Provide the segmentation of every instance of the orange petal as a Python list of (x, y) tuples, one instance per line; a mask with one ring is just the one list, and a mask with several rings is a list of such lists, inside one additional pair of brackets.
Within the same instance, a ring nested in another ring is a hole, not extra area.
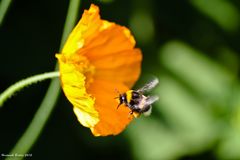
[(89, 10), (85, 10), (83, 14), (81, 19), (76, 26), (69, 36), (63, 48), (62, 53), (66, 55), (66, 56), (70, 55), (75, 54), (78, 49), (82, 48), (84, 44), (86, 39), (90, 36), (96, 34), (97, 31), (98, 33), (99, 28), (102, 24), (99, 13), (99, 8), (96, 6), (92, 4)]
[(141, 62), (142, 58), (141, 53), (139, 49), (131, 49), (133, 50), (128, 50), (124, 51), (114, 54), (103, 57), (91, 62), (91, 64), (95, 66), (96, 70), (95, 78), (97, 79), (104, 80), (108, 81), (109, 83), (114, 82), (120, 82), (126, 85), (130, 88), (131, 88), (139, 77), (141, 70)]
[(117, 101), (114, 98), (118, 96), (118, 93), (116, 93), (115, 89), (119, 90), (120, 92), (125, 91), (129, 88), (121, 83), (115, 82), (110, 83), (106, 81), (96, 80), (95, 80), (92, 85), (88, 88), (88, 92), (93, 96), (96, 98), (95, 103), (95, 107), (99, 114), (99, 121), (95, 127), (91, 128), (91, 129), (94, 135), (96, 136), (100, 135), (102, 136), (119, 134), (129, 123), (132, 119), (133, 118), (130, 114), (129, 116), (130, 109), (124, 106), (122, 106), (117, 109), (117, 105), (118, 105)]
[(135, 45), (135, 41), (129, 30), (127, 28), (120, 26), (116, 24), (112, 24), (107, 28), (101, 31), (93, 37), (92, 36), (92, 40), (88, 43), (84, 49), (83, 54), (87, 57), (88, 57), (90, 61), (93, 61), (99, 58), (103, 57), (107, 55), (116, 53), (128, 50), (132, 50), (133, 49)]

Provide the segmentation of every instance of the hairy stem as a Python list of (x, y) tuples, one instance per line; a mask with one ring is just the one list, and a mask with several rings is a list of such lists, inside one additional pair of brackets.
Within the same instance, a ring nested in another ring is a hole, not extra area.
[(53, 72), (50, 72), (37, 75), (32, 76), (25, 79), (19, 81), (12, 85), (8, 88), (1, 94), (0, 95), (0, 107), (3, 106), (4, 102), (9, 98), (13, 96), (17, 91), (19, 91), (25, 87), (27, 87), (28, 86), (44, 80), (52, 78), (59, 77), (59, 72), (57, 71)]

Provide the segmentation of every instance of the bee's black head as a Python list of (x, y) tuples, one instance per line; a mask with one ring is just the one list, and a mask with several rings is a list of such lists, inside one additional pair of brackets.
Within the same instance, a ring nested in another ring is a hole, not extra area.
[(127, 103), (126, 93), (122, 93), (124, 94), (120, 94), (119, 97), (119, 103), (117, 109), (121, 104), (126, 103)]

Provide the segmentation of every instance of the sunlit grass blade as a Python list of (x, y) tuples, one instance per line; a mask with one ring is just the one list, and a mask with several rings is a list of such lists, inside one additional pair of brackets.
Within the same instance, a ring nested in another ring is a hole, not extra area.
[(0, 27), (2, 24), (5, 16), (12, 1), (13, 0), (1, 0), (0, 3)]
[(228, 71), (223, 67), (212, 61), (206, 57), (205, 57), (203, 53), (192, 48), (188, 45), (182, 42), (178, 41), (172, 41), (163, 46), (159, 52), (160, 56), (161, 63), (171, 72), (185, 82), (186, 85), (189, 86), (195, 90), (197, 94), (199, 94), (204, 99), (210, 101), (208, 102), (213, 102), (221, 106), (226, 106), (227, 104), (228, 97), (231, 91), (231, 86), (234, 80), (234, 76)]
[(220, 26), (223, 30), (233, 32), (238, 30), (240, 25), (240, 14), (237, 8), (232, 2), (233, 1), (223, 0), (210, 0), (212, 1), (206, 0), (190, 0), (191, 3), (201, 12), (211, 19)]

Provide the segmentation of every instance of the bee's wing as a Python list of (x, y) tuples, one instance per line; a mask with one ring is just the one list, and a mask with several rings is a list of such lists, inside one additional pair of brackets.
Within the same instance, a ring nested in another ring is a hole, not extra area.
[(157, 96), (151, 96), (147, 97), (147, 98), (145, 102), (143, 108), (144, 108), (152, 104), (158, 100), (160, 98)]
[[(143, 108), (144, 112), (142, 113), (146, 116), (149, 116), (151, 114), (152, 108), (151, 104), (152, 104), (160, 98), (157, 96), (150, 96), (149, 98), (148, 96), (144, 104)], [(144, 110), (147, 109), (146, 111)]]
[(159, 82), (160, 81), (156, 78), (154, 79), (148, 83), (146, 84), (141, 88), (137, 90), (137, 92), (144, 93), (146, 91), (148, 91), (155, 87)]

